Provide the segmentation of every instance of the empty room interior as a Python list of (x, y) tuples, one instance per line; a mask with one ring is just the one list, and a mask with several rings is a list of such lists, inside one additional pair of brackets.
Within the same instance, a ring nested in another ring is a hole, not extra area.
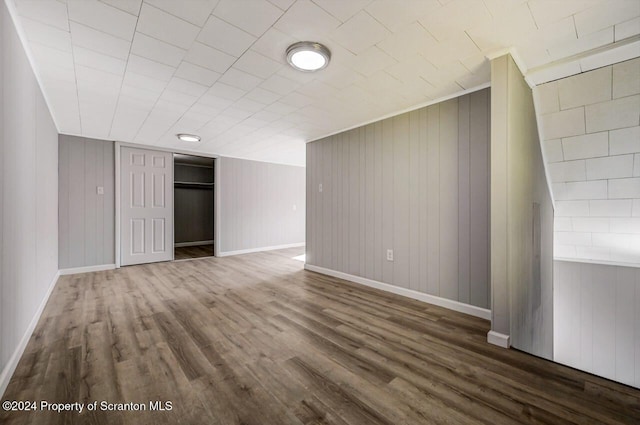
[(0, 424), (46, 424), (392, 425), (441, 424), (640, 424), (640, 0), (1, 0), (0, 13)]

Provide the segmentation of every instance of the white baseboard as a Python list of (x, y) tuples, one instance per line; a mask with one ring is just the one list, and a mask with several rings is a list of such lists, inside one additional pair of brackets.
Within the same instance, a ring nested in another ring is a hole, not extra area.
[(494, 345), (499, 346), (503, 348), (510, 348), (510, 336), (490, 330), (487, 335), (487, 342)]
[(205, 241), (186, 242), (176, 243), (175, 242), (174, 247), (188, 247), (195, 246), (208, 245), (212, 245), (214, 244), (214, 240), (207, 240)]
[(283, 245), (271, 246), (263, 247), (232, 251), (223, 252), (219, 252), (217, 256), (220, 257), (230, 256), (244, 254), (274, 250), (305, 246), (305, 242), (296, 243)]
[(60, 275), (70, 275), (84, 273), (94, 272), (107, 270), (111, 270), (116, 268), (116, 264), (105, 264), (103, 265), (99, 265), (82, 267), (62, 269), (58, 271)]
[(44, 297), (33, 317), (28, 327), (25, 331), (21, 340), (7, 363), (0, 374), (0, 398), (1, 400), (21, 358), (42, 314), (51, 294), (57, 283), (60, 276), (60, 270), (54, 276)]
[(405, 288), (400, 287), (377, 281), (345, 273), (308, 264), (305, 264), (304, 269), (335, 277), (381, 290), (439, 306), (487, 320), (491, 320), (491, 311), (486, 309), (432, 295)]

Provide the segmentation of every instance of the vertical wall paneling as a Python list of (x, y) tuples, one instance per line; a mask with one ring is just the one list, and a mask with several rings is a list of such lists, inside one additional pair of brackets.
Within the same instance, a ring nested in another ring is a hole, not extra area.
[[(308, 231), (311, 236), (307, 243), (307, 264), (485, 308), (488, 307), (488, 212), (489, 132), (488, 89), (390, 118), (307, 144), (307, 190), (319, 196), (309, 196)], [(387, 260), (388, 249), (393, 250), (393, 261)], [(321, 182), (325, 186), (322, 194), (316, 189)], [(335, 257), (326, 250), (337, 250)]]
[(458, 165), (458, 197), (459, 205), (458, 228), (459, 229), (458, 238), (459, 255), (458, 260), (458, 271), (459, 291), (458, 298), (461, 302), (470, 303), (470, 256), (471, 252), (470, 237), (470, 169), (470, 132), (471, 128), (470, 123), (470, 97), (464, 97), (459, 100)]
[[(473, 93), (469, 96), (469, 217), (469, 253), (475, 253), (469, 256), (469, 274), (475, 282), (479, 279), (488, 279), (490, 262), (489, 227), (490, 222), (489, 211), (489, 145), (482, 142), (490, 138), (489, 129), (490, 91), (484, 90)], [(469, 286), (470, 298), (470, 305), (490, 305), (490, 288), (489, 281)]]
[[(246, 251), (305, 243), (305, 214), (307, 209), (312, 225), (307, 231), (313, 243), (313, 248), (306, 254), (313, 259), (328, 259), (328, 248), (324, 247), (324, 228), (322, 222), (325, 218), (324, 209), (320, 201), (320, 195), (330, 195), (330, 189), (319, 194), (317, 186), (319, 182), (315, 180), (315, 189), (310, 187), (306, 194), (307, 200), (312, 208), (305, 208), (305, 168), (285, 165), (223, 157), (216, 159), (215, 166), (220, 168), (220, 180), (215, 183), (221, 195), (219, 218), (220, 234), (219, 255), (226, 255)], [(308, 172), (319, 175), (323, 172), (323, 161), (317, 158), (314, 151), (310, 151)]]
[(640, 322), (640, 304), (638, 295), (640, 291), (640, 269), (638, 268), (565, 261), (554, 261), (554, 360), (561, 363), (610, 379), (640, 388)]
[[(436, 104), (428, 107), (428, 125), (427, 148), (428, 161), (427, 164), (428, 173), (427, 180), (427, 197), (429, 200), (427, 211), (428, 223), (428, 254), (427, 258), (428, 270), (427, 293), (439, 296), (440, 292), (440, 210), (439, 206), (440, 192), (440, 152), (439, 145), (440, 133), (439, 129), (440, 123), (440, 105)], [(432, 201), (438, 199), (437, 203)]]
[(5, 2), (0, 2), (0, 396), (3, 394), (27, 343), (57, 275), (58, 267), (58, 162), (57, 131)]
[[(58, 173), (60, 185), (58, 200), (60, 206), (59, 217), (60, 236), (59, 241), (59, 269), (115, 264), (115, 163), (113, 142), (72, 136), (59, 135), (59, 166)], [(97, 187), (104, 188), (104, 194), (97, 194)]]
[(492, 330), (490, 337), (499, 334), (510, 337), (511, 345), (521, 350), (549, 359), (553, 357), (553, 334), (552, 263), (553, 207), (548, 187), (541, 152), (532, 92), (510, 54), (492, 60), (491, 137), (491, 278), (492, 304)]
[(458, 98), (441, 103), (440, 136), (440, 257), (440, 296), (445, 298), (458, 300), (458, 218), (459, 214), (458, 203)]

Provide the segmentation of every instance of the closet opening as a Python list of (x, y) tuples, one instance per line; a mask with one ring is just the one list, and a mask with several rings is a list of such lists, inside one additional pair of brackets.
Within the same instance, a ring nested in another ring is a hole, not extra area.
[(180, 260), (214, 256), (214, 175), (215, 159), (183, 154), (174, 154), (174, 260)]

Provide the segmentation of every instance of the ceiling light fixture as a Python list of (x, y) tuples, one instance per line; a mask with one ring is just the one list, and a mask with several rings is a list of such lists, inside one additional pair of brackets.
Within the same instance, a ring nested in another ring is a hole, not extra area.
[(181, 141), (190, 142), (200, 142), (201, 140), (200, 136), (189, 134), (178, 134), (176, 135)]
[(300, 71), (307, 72), (314, 72), (325, 68), (329, 63), (331, 56), (329, 49), (320, 43), (314, 42), (304, 41), (293, 44), (287, 48), (286, 54), (287, 62), (294, 68)]

